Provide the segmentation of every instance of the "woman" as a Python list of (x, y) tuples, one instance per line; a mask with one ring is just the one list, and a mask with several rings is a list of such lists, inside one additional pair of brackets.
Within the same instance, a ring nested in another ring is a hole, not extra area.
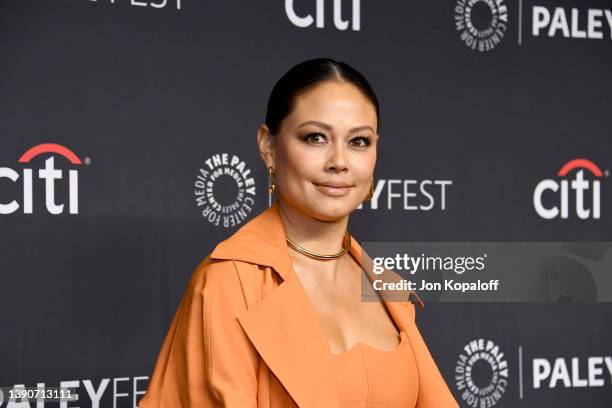
[(364, 77), (347, 64), (329, 59), (314, 59), (299, 64), (286, 73), (273, 88), (268, 104), (265, 124), (259, 127), (257, 137), (260, 154), (269, 171), (269, 191), (279, 197), (273, 204), (216, 247), (195, 270), (160, 351), (146, 394), (140, 402), (140, 408), (161, 407), (303, 407), (308, 408), (393, 407), (444, 408), (458, 406), (434, 362), (415, 324), (415, 309), (412, 303), (391, 301), (362, 302), (360, 296), (363, 275), (361, 246), (347, 231), (349, 214), (372, 194), (379, 121), (379, 106), (374, 92)]

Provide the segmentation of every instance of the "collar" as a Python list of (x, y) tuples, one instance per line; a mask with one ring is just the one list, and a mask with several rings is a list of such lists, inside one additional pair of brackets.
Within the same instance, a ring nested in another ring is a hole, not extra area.
[(272, 205), (248, 222), (231, 236), (217, 245), (209, 257), (213, 259), (235, 260), (272, 267), (285, 281), (293, 275), (292, 264), (285, 239), (285, 229), (279, 214), (278, 205), (276, 200)]

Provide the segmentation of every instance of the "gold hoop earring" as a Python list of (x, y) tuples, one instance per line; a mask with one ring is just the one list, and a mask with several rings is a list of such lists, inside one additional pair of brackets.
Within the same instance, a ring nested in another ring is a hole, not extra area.
[(369, 201), (372, 199), (374, 190), (374, 179), (372, 176), (372, 180), (369, 192), (364, 201), (364, 202)]
[(268, 187), (269, 194), (273, 194), (275, 190), (275, 170), (271, 165), (269, 168), (268, 166), (269, 178), (269, 189)]

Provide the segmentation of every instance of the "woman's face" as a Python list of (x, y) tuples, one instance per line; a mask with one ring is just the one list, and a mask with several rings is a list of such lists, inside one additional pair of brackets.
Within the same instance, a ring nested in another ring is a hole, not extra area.
[(363, 202), (369, 192), (376, 161), (377, 149), (377, 120), (375, 106), (353, 84), (328, 81), (297, 97), (294, 111), (283, 120), (279, 133), (272, 138), (273, 152), (266, 164), (274, 166), (276, 187), (282, 199), (289, 204), (314, 218), (325, 221), (337, 220), (347, 215)]

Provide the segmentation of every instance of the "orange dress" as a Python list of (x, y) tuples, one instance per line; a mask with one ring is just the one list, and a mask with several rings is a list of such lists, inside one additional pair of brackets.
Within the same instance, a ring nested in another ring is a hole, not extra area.
[(400, 330), (400, 343), (394, 350), (388, 351), (378, 349), (363, 343), (357, 343), (347, 351), (340, 353), (332, 354), (333, 358), (341, 408), (367, 408), (416, 407), (416, 391), (418, 387), (418, 370), (410, 343), (405, 332)]
[[(219, 243), (194, 271), (162, 344), (145, 394), (138, 404), (141, 408), (344, 408), (355, 396), (364, 397), (368, 407), (385, 398), (385, 406), (429, 408), (459, 408), (425, 343), (415, 322), (415, 305), (409, 300), (383, 301), (399, 331), (405, 332), (404, 343), (395, 351), (388, 353), (359, 344), (344, 355), (332, 356), (325, 333), (307, 294), (292, 266), (285, 237), (284, 227), (276, 203), (251, 220), (225, 241)], [(350, 253), (366, 272), (371, 269), (366, 256), (356, 239), (352, 237)]]

